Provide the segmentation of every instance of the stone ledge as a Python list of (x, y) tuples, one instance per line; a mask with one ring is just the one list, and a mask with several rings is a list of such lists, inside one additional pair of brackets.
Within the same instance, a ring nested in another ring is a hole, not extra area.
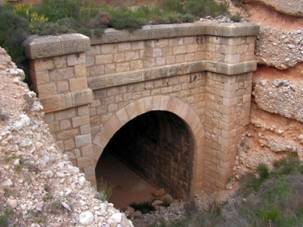
[(133, 32), (129, 32), (124, 30), (107, 29), (104, 34), (100, 37), (91, 37), (91, 45), (124, 42), (158, 39), (190, 36), (207, 35), (226, 37), (256, 36), (259, 32), (259, 26), (249, 23), (228, 23), (220, 24), (212, 22), (213, 23), (207, 23), (195, 22), (197, 23), (192, 23), (156, 25), (150, 25), (144, 26), (140, 29)]
[(53, 112), (62, 110), (70, 108), (87, 104), (91, 103), (93, 100), (93, 94), (91, 89), (85, 89), (85, 90), (63, 94), (54, 95), (46, 98), (40, 99), (41, 103), (43, 104), (45, 114), (46, 113)]
[(71, 54), (84, 52), (90, 48), (90, 40), (88, 37), (81, 34), (76, 33), (74, 34), (65, 34), (57, 36), (33, 36), (27, 39), (24, 43), (26, 56), (30, 59), (35, 59), (52, 57)]
[(109, 74), (102, 76), (87, 79), (89, 87), (93, 90), (101, 89), (129, 84), (142, 82), (152, 80), (188, 74), (192, 73), (207, 72), (212, 72), (228, 76), (231, 75), (236, 75), (251, 72), (256, 70), (257, 66), (256, 61), (245, 62), (237, 64), (227, 64), (215, 62), (207, 61), (198, 61), (200, 62), (195, 62), (172, 65), (167, 66), (128, 72)]

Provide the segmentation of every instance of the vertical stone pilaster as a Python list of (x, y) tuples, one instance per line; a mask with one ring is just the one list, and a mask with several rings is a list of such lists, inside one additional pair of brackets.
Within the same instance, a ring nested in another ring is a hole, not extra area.
[(56, 140), (57, 144), (69, 157), (72, 162), (80, 167), (86, 174), (90, 180), (94, 181), (94, 169), (91, 168), (94, 166), (92, 143), (89, 110), (89, 105), (92, 101), (92, 91), (88, 88), (86, 66), (86, 56), (85, 51), (89, 48), (90, 44), (89, 38), (79, 34), (68, 34), (70, 35), (40, 37), (28, 40), (26, 44), (26, 51), (27, 55), (31, 60), (31, 78), (33, 86), (39, 97), (44, 107), (45, 118)]
[(249, 123), (250, 107), (251, 103), (252, 73), (256, 67), (247, 67), (249, 62), (254, 62), (254, 48), (255, 37), (227, 37), (229, 38), (220, 37), (215, 40), (218, 46), (217, 49), (221, 50), (221, 54), (215, 53), (212, 59), (219, 63), (224, 63), (224, 67), (220, 66), (213, 70), (207, 73), (206, 91), (205, 116), (204, 122), (205, 132), (204, 179), (205, 188), (210, 191), (224, 188), (227, 182), (232, 175), (234, 163), (237, 152), (237, 146), (244, 131)]

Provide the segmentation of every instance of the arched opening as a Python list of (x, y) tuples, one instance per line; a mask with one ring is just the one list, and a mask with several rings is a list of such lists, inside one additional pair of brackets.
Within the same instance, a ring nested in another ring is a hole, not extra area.
[(160, 188), (164, 188), (166, 192), (170, 193), (174, 198), (183, 199), (189, 196), (191, 189), (194, 147), (194, 140), (190, 129), (184, 120), (171, 112), (163, 111), (150, 111), (134, 118), (127, 123), (115, 133), (106, 146), (96, 166), (96, 172), (97, 186), (101, 188), (105, 181), (111, 187), (112, 193), (111, 200), (118, 208), (123, 208), (133, 202), (138, 203), (151, 200), (153, 196), (152, 194)]

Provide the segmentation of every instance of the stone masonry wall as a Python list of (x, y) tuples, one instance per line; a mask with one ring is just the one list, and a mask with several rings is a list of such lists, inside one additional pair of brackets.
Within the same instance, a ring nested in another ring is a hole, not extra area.
[(239, 138), (238, 134), (243, 132), (249, 121), (251, 85), (251, 72), (256, 69), (256, 62), (254, 58), (255, 37), (258, 32), (258, 27), (247, 23), (229, 24), (195, 23), (193, 24), (165, 25), (146, 26), (134, 32), (107, 30), (101, 38), (94, 37), (89, 39), (81, 35), (76, 34), (53, 37), (41, 37), (29, 39), (26, 44), (27, 55), (31, 59), (32, 71), (31, 75), (37, 92), (47, 112), (46, 118), (59, 144), (80, 167), (93, 183), (95, 179), (95, 167), (105, 147), (115, 133), (125, 124), (139, 115), (154, 110), (160, 110), (172, 112), (185, 121), (192, 133), (194, 142), (192, 166), (192, 179), (187, 179), (191, 186), (191, 194), (201, 190), (211, 191), (223, 187), (231, 174), (236, 153), (235, 145)]
[(156, 39), (151, 40), (115, 43), (98, 44), (98, 39), (87, 53), (88, 77), (97, 77), (103, 75), (146, 69), (157, 67), (194, 62), (205, 61), (212, 61), (229, 64), (233, 64), (241, 62), (254, 61), (255, 36), (251, 36), (243, 38), (237, 38), (209, 36), (190, 36), (174, 38)]
[[(40, 99), (43, 103), (44, 109), (46, 113), (45, 119), (54, 135), (58, 146), (68, 154), (72, 162), (87, 172), (93, 163), (88, 157), (91, 157), (92, 150), (92, 146), (90, 122), (89, 104), (92, 100), (92, 92), (88, 87), (86, 73), (86, 56), (84, 52), (89, 46), (89, 39), (81, 35), (71, 35), (68, 38), (71, 44), (78, 45), (79, 52), (63, 55), (58, 54), (57, 56), (40, 59), (34, 59), (31, 63), (31, 77), (35, 90), (38, 94)], [(59, 47), (49, 45), (50, 49)]]
[(297, 0), (288, 1), (278, 0), (245, 0), (241, 6), (244, 17), (260, 26), (260, 32), (257, 39), (256, 50), (256, 57), (259, 64), (257, 71), (253, 73), (253, 79), (252, 106), (250, 120), (249, 130), (244, 134), (240, 144), (235, 169), (235, 175), (237, 178), (250, 172), (254, 172), (259, 164), (263, 163), (271, 167), (273, 163), (289, 155), (297, 156), (303, 161), (303, 111), (303, 100), (302, 96), (303, 86), (302, 78), (303, 74), (303, 17), (303, 0)]

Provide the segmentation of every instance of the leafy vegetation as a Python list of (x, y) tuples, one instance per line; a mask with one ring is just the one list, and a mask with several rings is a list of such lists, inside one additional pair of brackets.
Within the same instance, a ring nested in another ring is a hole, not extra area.
[(213, 226), (256, 226), (265, 227), (269, 226), (280, 227), (298, 227), (303, 226), (303, 199), (302, 195), (303, 187), (303, 163), (298, 160), (296, 156), (291, 156), (275, 163), (274, 168), (270, 171), (266, 165), (262, 164), (257, 168), (257, 174), (248, 176), (241, 180), (242, 183), (240, 189), (235, 197), (223, 204), (213, 204), (207, 211), (202, 211), (197, 208), (194, 202), (190, 203), (186, 208), (186, 212), (185, 217), (181, 220), (169, 223), (164, 221), (153, 226), (170, 227), (185, 227), (190, 226), (194, 227)]
[(15, 62), (20, 66), (25, 60), (22, 46), (22, 42), (31, 34), (46, 35), (55, 35), (65, 33), (78, 32), (87, 35), (102, 35), (105, 28), (110, 27), (118, 29), (124, 29), (135, 30), (146, 24), (172, 23), (191, 22), (200, 17), (209, 16), (228, 15), (227, 7), (227, 3), (218, 3), (214, 0), (190, 0), (186, 1), (172, 0), (168, 0), (164, 1), (163, 7), (155, 6), (144, 6), (133, 9), (108, 5), (97, 5), (95, 0), (42, 0), (41, 4), (32, 6), (21, 4), (14, 5), (5, 4), (0, 7), (0, 46), (4, 47), (12, 57)]
[(10, 221), (9, 221), (12, 215), (12, 210), (8, 209), (4, 209), (4, 211), (2, 212), (0, 212), (0, 227), (8, 227), (10, 223)]
[(134, 203), (130, 204), (130, 207), (134, 208), (136, 211), (140, 211), (143, 214), (149, 213), (153, 211), (155, 211), (155, 209), (150, 202), (143, 202), (141, 203)]
[(101, 178), (101, 179), (97, 180), (99, 181), (98, 184), (98, 193), (97, 198), (103, 201), (110, 200), (110, 199), (112, 195), (112, 188), (105, 180)]

